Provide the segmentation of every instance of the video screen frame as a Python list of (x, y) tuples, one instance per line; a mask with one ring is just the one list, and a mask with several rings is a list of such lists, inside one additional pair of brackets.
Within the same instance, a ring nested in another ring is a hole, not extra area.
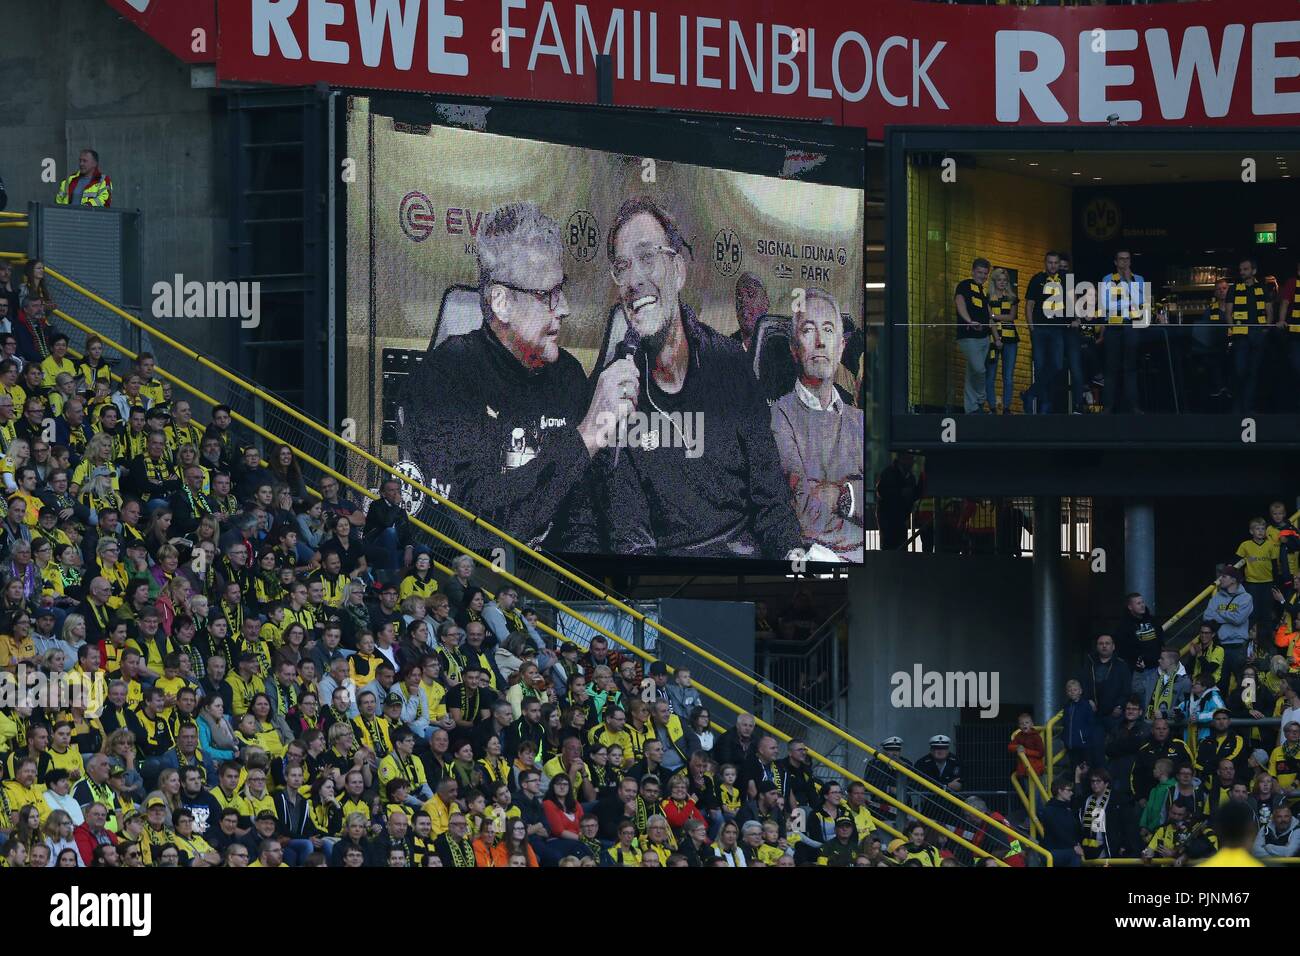
[[(340, 155), (347, 155), (346, 110), (349, 96), (367, 97), (371, 111), (417, 127), (434, 125), (465, 128), (463, 116), (483, 114), (487, 121), (475, 120), (470, 126), (485, 132), (555, 144), (738, 172), (852, 189), (863, 194), (865, 207), (867, 139), (866, 129), (800, 121), (675, 111), (634, 109), (605, 105), (524, 104), (468, 97), (448, 97), (351, 88), (340, 92), (335, 107), (335, 145)], [(563, 562), (602, 576), (609, 574), (608, 560), (617, 559), (619, 571), (631, 574), (682, 570), (697, 573), (790, 574), (792, 562), (761, 557), (701, 557), (560, 552)], [(346, 319), (349, 280), (347, 264), (348, 195), (339, 189), (333, 216), (339, 251), (334, 271), (335, 295), (343, 317), (336, 325), (335, 348), (339, 355), (347, 356), (349, 323)], [(335, 363), (333, 382), (335, 394), (347, 397), (349, 371), (346, 360)], [(799, 563), (816, 571), (842, 573), (850, 564), (822, 564), (810, 557)], [(866, 335), (865, 292), (855, 304), (858, 335)], [(371, 366), (360, 370), (372, 392), (386, 373)], [(867, 231), (864, 217), (859, 251), (865, 270)], [(871, 457), (864, 432), (864, 477)], [(367, 484), (373, 487), (378, 475), (367, 473)], [(783, 175), (793, 158), (795, 174)], [(818, 161), (800, 163), (805, 155)], [(872, 430), (864, 415), (864, 431)]]

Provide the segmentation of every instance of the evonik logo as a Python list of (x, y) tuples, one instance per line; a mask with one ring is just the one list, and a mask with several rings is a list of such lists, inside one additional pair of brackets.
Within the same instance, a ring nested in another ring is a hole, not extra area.
[(51, 896), (50, 926), (59, 928), (129, 927), (136, 937), (149, 936), (151, 931), (151, 894), (139, 892), (131, 893), (82, 893), (75, 884), (68, 893), (57, 893)]
[(891, 704), (896, 708), (940, 708), (955, 709), (978, 707), (982, 718), (996, 718), (1000, 710), (999, 690), (1000, 678), (999, 672), (968, 671), (954, 672), (925, 671), (922, 664), (916, 663), (910, 671), (895, 672), (891, 677)]

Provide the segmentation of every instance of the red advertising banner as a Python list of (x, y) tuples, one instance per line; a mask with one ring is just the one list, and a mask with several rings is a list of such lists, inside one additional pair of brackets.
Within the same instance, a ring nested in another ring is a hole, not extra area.
[(216, 20), (216, 0), (108, 0), (108, 5), (181, 60), (188, 63), (212, 63), (216, 58), (217, 37)]
[(1136, 125), (1295, 125), (1300, 118), (1300, 8), (1294, 0), (1225, 0), (1132, 7), (1033, 9), (941, 5), (909, 0), (872, 0), (854, 5), (791, 4), (784, 0), (273, 0), (218, 0), (220, 79), (297, 85), (323, 82), (336, 86), (588, 103), (596, 101), (596, 53), (611, 55), (615, 104), (824, 120), (867, 128), (875, 139), (888, 124), (1085, 124), (1113, 122)]

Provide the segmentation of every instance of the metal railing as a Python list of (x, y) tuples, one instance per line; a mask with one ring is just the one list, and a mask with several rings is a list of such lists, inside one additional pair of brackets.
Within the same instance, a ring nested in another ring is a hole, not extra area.
[[(954, 553), (968, 555), (1031, 556), (1034, 548), (1033, 497), (1017, 496), (976, 499), (954, 498), (928, 498), (922, 500), (933, 503), (933, 511), (915, 512), (910, 516), (907, 540), (901, 550), (913, 552)], [(1061, 498), (1061, 556), (1084, 559), (1092, 552), (1093, 508), (1091, 497)], [(881, 548), (879, 531), (868, 529), (866, 549), (877, 550)]]
[[(751, 700), (767, 700), (784, 715), (780, 723), (819, 729), (845, 746), (840, 760), (809, 747), (811, 757), (843, 780), (863, 782), (882, 803), (935, 829), (947, 829), (946, 823), (971, 812), (957, 795), (946, 792), (905, 765), (884, 756), (802, 704), (660, 622), (653, 621), (620, 598), (545, 555), (536, 552), (427, 487), (416, 484), (384, 462), (289, 405), (96, 295), (50, 268), (47, 274), (91, 301), (114, 312), (181, 355), (180, 363), (160, 363), (157, 371), (164, 379), (211, 406), (219, 400), (194, 388), (195, 372), (216, 373), (250, 402), (259, 401), (294, 424), (294, 434), (316, 436), (315, 442), (328, 442), (334, 455), (314, 454), (302, 447), (309, 442), (292, 441), (278, 428), (276, 434), (247, 413), (236, 410), (235, 420), (265, 439), (285, 443), (307, 467), (332, 476), (370, 501), (376, 494), (322, 459), (353, 455), (383, 475), (396, 477), (414, 492), (431, 497), (447, 517), (432, 524), (414, 518), (412, 522), (431, 545), (440, 572), (450, 573), (445, 556), (463, 551), (475, 562), (485, 583), (511, 582), (525, 595), (599, 633), (646, 664), (665, 657), (663, 651), (676, 645), (710, 662), (723, 676), (721, 692), (697, 683), (702, 694), (729, 715), (752, 710)], [(573, 609), (567, 602), (580, 599), (601, 601), (608, 611), (655, 631), (656, 655), (634, 645), (618, 632)], [(976, 856), (999, 859), (1017, 842), (1050, 864), (1050, 855), (1007, 825), (983, 814), (974, 814), (990, 833), (988, 848), (974, 847), (955, 834), (950, 838)], [(843, 765), (856, 761), (877, 758), (906, 780), (920, 798), (906, 806)], [(435, 524), (487, 533), (512, 549), (514, 569), (469, 549)], [(759, 717), (757, 727), (788, 743), (793, 735), (772, 721)], [(135, 357), (128, 347), (113, 341), (108, 346), (128, 358)], [(59, 316), (86, 332), (71, 315)], [(884, 820), (886, 832), (900, 834)], [(553, 585), (543, 590), (534, 580)], [(548, 626), (549, 634), (563, 636)]]

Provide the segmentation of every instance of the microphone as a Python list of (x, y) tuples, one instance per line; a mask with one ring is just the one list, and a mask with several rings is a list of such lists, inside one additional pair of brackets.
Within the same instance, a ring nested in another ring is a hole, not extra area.
[(634, 326), (629, 323), (627, 330), (623, 339), (616, 348), (613, 359), (617, 361), (634, 356), (641, 348), (641, 335)]
[[(616, 348), (614, 355), (614, 361), (630, 358), (634, 358), (641, 349), (641, 336), (638, 330), (629, 321), (627, 330), (623, 339)], [(614, 467), (617, 467), (621, 446), (615, 445)]]

